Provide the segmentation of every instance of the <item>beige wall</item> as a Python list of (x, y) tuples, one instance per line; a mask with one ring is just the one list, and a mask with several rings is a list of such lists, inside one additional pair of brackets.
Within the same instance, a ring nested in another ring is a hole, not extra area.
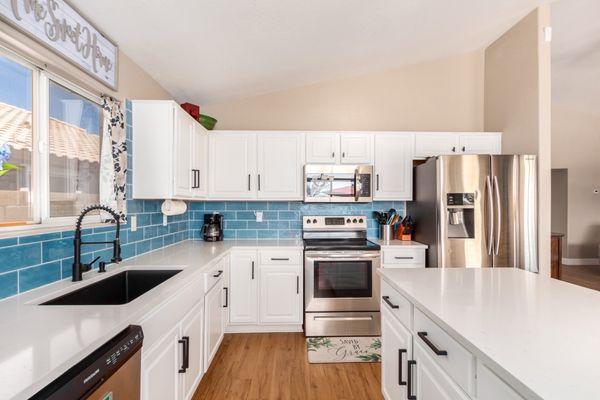
[(345, 130), (431, 130), (454, 131), (481, 131), (483, 127), (483, 50), (445, 59), (357, 77), (307, 86), (219, 104), (201, 106), (202, 112), (218, 119), (217, 129)]
[(600, 243), (600, 194), (594, 194), (594, 189), (600, 189), (600, 114), (591, 114), (576, 108), (554, 102), (552, 109), (552, 168), (564, 168), (568, 170), (568, 206), (567, 247), (564, 257), (569, 258), (598, 258), (598, 247)]
[(129, 98), (160, 99), (172, 99), (171, 95), (158, 83), (121, 51), (119, 51), (118, 91), (114, 91), (104, 86), (79, 69), (23, 34), (3, 22), (0, 22), (0, 46), (7, 48), (27, 57), (37, 65), (41, 66), (45, 64), (44, 68), (61, 76), (96, 94), (106, 93), (121, 99)]
[(550, 275), (550, 268), (551, 174), (550, 167), (551, 149), (551, 116), (550, 45), (543, 40), (543, 28), (550, 25), (550, 6), (542, 6), (529, 14), (485, 50), (485, 75), (484, 126), (486, 131), (503, 131), (503, 153), (526, 153), (537, 154), (539, 175), (538, 182), (539, 207), (538, 220), (540, 274)]

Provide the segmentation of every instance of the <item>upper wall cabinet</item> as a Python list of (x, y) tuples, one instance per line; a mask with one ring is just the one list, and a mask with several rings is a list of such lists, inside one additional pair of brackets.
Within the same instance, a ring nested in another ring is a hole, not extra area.
[(279, 200), (301, 200), (303, 195), (302, 186), (305, 144), (304, 139), (304, 134), (293, 132), (264, 132), (256, 133), (250, 132), (217, 131), (209, 133), (209, 198), (225, 200), (256, 199)]
[(373, 133), (362, 133), (348, 132), (344, 133), (326, 132), (320, 132), (318, 133), (308, 133), (306, 140), (306, 162), (313, 164), (373, 164)]
[(217, 199), (251, 199), (256, 198), (257, 181), (256, 166), (256, 135), (252, 133), (232, 132), (210, 132), (209, 137), (209, 197)]
[(206, 130), (173, 101), (136, 100), (132, 102), (133, 148), (133, 197), (144, 199), (192, 199), (206, 196), (207, 161), (206, 154)]
[(374, 190), (374, 200), (412, 200), (412, 176), (413, 145), (414, 135), (411, 133), (393, 133), (378, 133), (374, 135), (375, 137)]
[(301, 199), (303, 195), (303, 170), (305, 155), (305, 138), (304, 134), (292, 132), (288, 133), (257, 133), (257, 199), (280, 200)]
[(476, 154), (500, 154), (501, 150), (501, 133), (462, 133), (440, 132), (417, 132), (415, 135), (415, 158), (424, 158), (432, 156), (443, 155)]

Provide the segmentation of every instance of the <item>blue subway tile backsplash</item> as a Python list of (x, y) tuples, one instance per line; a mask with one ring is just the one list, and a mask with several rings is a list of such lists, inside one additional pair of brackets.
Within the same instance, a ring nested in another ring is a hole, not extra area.
[[(224, 235), (226, 239), (285, 239), (301, 237), (302, 215), (363, 215), (367, 217), (369, 237), (378, 236), (377, 224), (372, 217), (373, 210), (388, 210), (395, 207), (402, 216), (405, 212), (405, 202), (379, 202), (347, 205), (339, 204), (306, 204), (298, 201), (286, 202), (269, 202), (265, 201), (251, 202), (240, 201), (222, 202), (190, 202), (186, 213), (168, 218), (167, 226), (163, 226), (163, 216), (160, 210), (161, 200), (133, 200), (131, 196), (132, 185), (130, 172), (126, 183), (128, 218), (136, 215), (138, 229), (134, 232), (127, 223), (121, 226), (122, 257), (126, 259), (191, 238), (200, 239), (204, 213), (220, 212), (224, 217)], [(0, 239), (0, 299), (63, 279), (70, 279), (73, 247), (73, 230)], [(112, 256), (111, 245), (84, 246), (82, 257), (82, 262), (89, 262), (99, 256), (108, 262)], [(84, 241), (103, 241), (112, 239), (114, 226), (94, 228), (87, 228), (82, 231)], [(133, 133), (131, 122), (131, 103), (126, 100), (126, 128), (129, 168), (132, 168), (131, 157)], [(255, 211), (263, 211), (263, 222), (256, 222)]]

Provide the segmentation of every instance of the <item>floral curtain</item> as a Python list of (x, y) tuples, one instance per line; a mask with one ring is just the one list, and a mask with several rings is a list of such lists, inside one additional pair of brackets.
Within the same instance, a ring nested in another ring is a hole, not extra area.
[[(126, 183), (127, 161), (127, 151), (124, 116), (121, 107), (121, 102), (107, 95), (102, 95), (103, 123), (103, 134), (101, 147), (102, 151), (100, 165), (100, 203), (114, 209), (120, 216), (122, 222), (126, 222)], [(111, 215), (107, 214), (102, 216), (105, 221), (114, 221)]]

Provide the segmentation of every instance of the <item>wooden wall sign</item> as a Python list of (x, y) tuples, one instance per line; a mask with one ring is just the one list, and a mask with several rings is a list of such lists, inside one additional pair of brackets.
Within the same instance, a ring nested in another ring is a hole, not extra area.
[(64, 0), (0, 0), (0, 17), (52, 50), (110, 88), (117, 90), (118, 54), (118, 46), (99, 31), (95, 26)]

